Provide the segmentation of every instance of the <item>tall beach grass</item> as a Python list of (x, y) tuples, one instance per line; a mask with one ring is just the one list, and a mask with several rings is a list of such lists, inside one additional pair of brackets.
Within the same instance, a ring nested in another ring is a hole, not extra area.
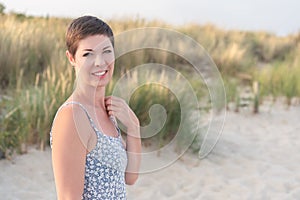
[[(14, 14), (0, 15), (0, 89), (0, 151), (6, 151), (10, 149), (21, 149), (21, 144), (37, 144), (42, 150), (48, 142), (51, 123), (58, 107), (71, 93), (73, 88), (74, 74), (65, 57), (64, 33), (67, 25), (72, 19), (54, 18), (20, 17)], [(300, 63), (299, 59), (300, 47), (300, 34), (283, 37), (279, 37), (268, 33), (260, 32), (245, 32), (234, 30), (223, 30), (212, 25), (189, 24), (177, 27), (158, 21), (149, 21), (138, 19), (112, 19), (108, 21), (116, 35), (129, 29), (152, 26), (170, 28), (174, 29), (191, 37), (202, 45), (209, 53), (219, 69), (224, 79), (228, 101), (239, 101), (239, 89), (244, 83), (238, 74), (247, 74), (252, 77), (251, 81), (258, 81), (260, 88), (260, 99), (270, 95), (274, 97), (285, 96), (289, 106), (292, 98), (300, 96)], [(170, 115), (164, 128), (157, 136), (157, 140), (162, 145), (166, 141), (174, 136), (180, 115), (178, 108), (178, 102), (166, 88), (149, 84), (139, 89), (132, 97), (130, 104), (136, 112), (143, 125), (149, 124), (149, 109), (151, 105), (159, 102), (166, 107)], [(177, 70), (190, 77), (190, 82), (194, 88), (199, 88), (197, 95), (200, 101), (208, 97), (204, 81), (195, 79), (195, 71), (186, 69), (188, 64), (185, 60), (176, 55), (156, 50), (146, 50), (134, 52), (126, 58), (117, 59), (116, 76), (119, 77), (131, 67), (150, 62), (159, 63), (174, 67)], [(108, 87), (108, 92), (112, 91), (114, 82)], [(209, 110), (209, 100), (206, 101), (205, 109)], [(162, 79), (167, 78), (162, 74), (155, 74)], [(136, 75), (138, 79), (144, 79), (143, 75)], [(128, 38), (129, 41), (135, 41), (135, 38)], [(172, 45), (181, 45), (174, 41)]]

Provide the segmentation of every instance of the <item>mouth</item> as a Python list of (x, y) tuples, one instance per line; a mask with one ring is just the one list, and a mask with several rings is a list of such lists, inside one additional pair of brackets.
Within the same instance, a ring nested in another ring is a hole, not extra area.
[(91, 74), (94, 75), (98, 77), (102, 77), (106, 75), (108, 71), (109, 70), (105, 70), (101, 71), (98, 71)]

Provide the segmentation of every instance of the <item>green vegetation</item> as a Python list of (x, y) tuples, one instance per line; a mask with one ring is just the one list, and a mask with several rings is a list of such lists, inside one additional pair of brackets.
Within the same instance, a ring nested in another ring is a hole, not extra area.
[[(74, 78), (73, 72), (65, 57), (64, 34), (70, 19), (29, 17), (21, 14), (3, 14), (4, 8), (0, 7), (0, 101), (0, 151), (4, 152), (16, 149), (20, 151), (22, 144), (38, 144), (42, 150), (49, 141), (49, 132), (53, 118), (58, 107), (72, 91)], [(178, 27), (173, 27), (160, 21), (148, 21), (141, 19), (114, 19), (109, 22), (116, 34), (135, 28), (152, 26), (171, 28), (183, 33), (197, 41), (207, 50), (218, 67), (224, 79), (227, 96), (227, 102), (236, 102), (237, 108), (240, 101), (239, 91), (242, 86), (252, 86), (253, 81), (259, 81), (259, 93), (255, 97), (254, 102), (257, 112), (259, 104), (265, 96), (276, 97), (285, 96), (289, 106), (293, 97), (300, 97), (300, 34), (284, 37), (280, 37), (267, 33), (260, 33), (222, 30), (210, 25), (201, 26), (196, 24), (190, 24)], [(133, 95), (130, 101), (130, 106), (135, 110), (143, 125), (150, 123), (148, 111), (151, 105), (158, 103), (166, 106), (167, 113), (170, 114), (163, 129), (156, 138), (161, 145), (167, 140), (174, 137), (180, 120), (180, 110), (178, 103), (178, 99), (174, 98), (168, 89), (155, 85), (145, 85), (137, 90)], [(130, 58), (121, 58), (116, 61), (116, 78), (130, 67), (149, 62), (159, 63), (174, 67), (183, 73), (190, 75), (193, 87), (201, 88), (197, 96), (203, 99), (207, 98), (208, 94), (207, 89), (202, 81), (197, 80), (192, 71), (186, 70), (188, 65), (182, 58), (172, 54), (167, 54), (158, 50), (146, 50), (133, 53)], [(115, 80), (109, 86), (108, 91), (111, 93)], [(208, 102), (204, 109), (209, 110), (209, 100)], [(155, 74), (163, 79), (163, 73)], [(137, 79), (143, 79), (144, 75), (138, 75)], [(244, 73), (250, 78), (245, 79)], [(134, 38), (128, 38), (130, 42)]]

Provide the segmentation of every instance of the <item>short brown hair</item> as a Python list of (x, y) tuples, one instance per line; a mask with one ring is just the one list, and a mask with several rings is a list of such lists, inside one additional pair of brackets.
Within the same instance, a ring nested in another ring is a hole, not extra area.
[(110, 40), (113, 46), (114, 46), (114, 41), (113, 32), (109, 25), (100, 19), (96, 17), (90, 16), (84, 16), (77, 18), (72, 21), (69, 26), (66, 33), (66, 46), (68, 51), (74, 56), (75, 56), (78, 46), (79, 41), (86, 38), (86, 37), (99, 34), (101, 35), (105, 35), (110, 38)]

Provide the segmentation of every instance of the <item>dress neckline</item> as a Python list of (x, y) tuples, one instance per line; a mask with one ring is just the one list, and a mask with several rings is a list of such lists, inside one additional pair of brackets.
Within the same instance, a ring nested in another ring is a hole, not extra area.
[(110, 121), (111, 120), (117, 131), (118, 136), (113, 136), (105, 134), (104, 132), (98, 129), (95, 123), (87, 110), (83, 104), (79, 102), (75, 101), (70, 101), (65, 103), (61, 106), (65, 106), (70, 104), (74, 104), (78, 105), (83, 109), (87, 116), (95, 132), (97, 132), (106, 137), (114, 139), (120, 139), (121, 135), (119, 127), (118, 128), (117, 124), (116, 120), (114, 116), (109, 116)]

